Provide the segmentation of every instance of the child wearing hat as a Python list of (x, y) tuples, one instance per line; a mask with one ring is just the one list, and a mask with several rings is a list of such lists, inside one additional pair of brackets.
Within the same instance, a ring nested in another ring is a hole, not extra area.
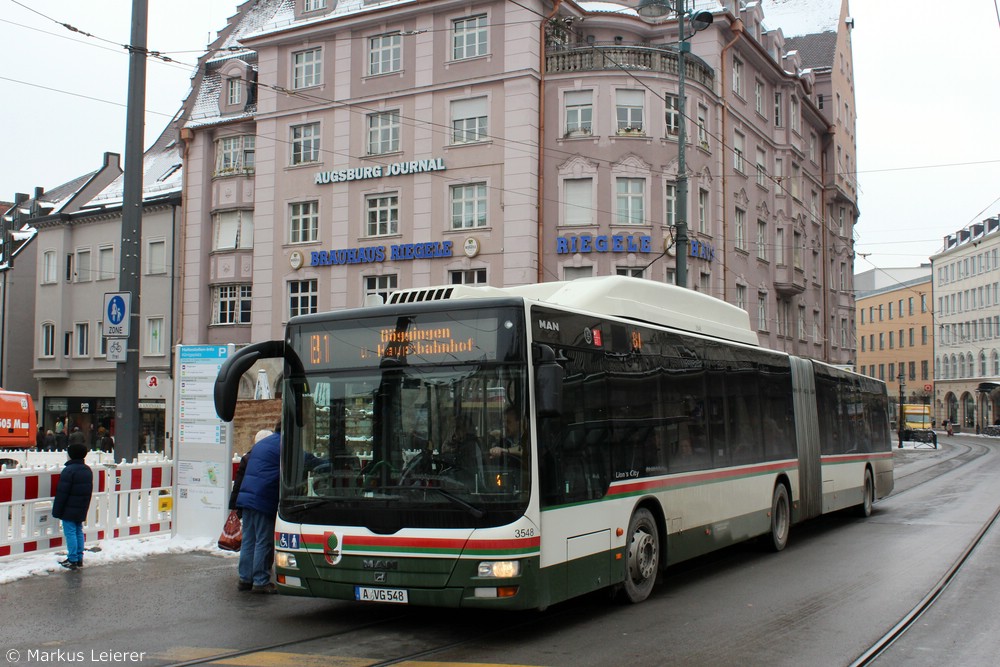
[(84, 462), (88, 451), (84, 444), (76, 443), (69, 445), (67, 452), (69, 458), (60, 474), (55, 495), (52, 516), (61, 520), (68, 553), (67, 559), (59, 563), (66, 568), (75, 571), (83, 566), (84, 533), (83, 522), (88, 514), (93, 488), (93, 474), (91, 468)]

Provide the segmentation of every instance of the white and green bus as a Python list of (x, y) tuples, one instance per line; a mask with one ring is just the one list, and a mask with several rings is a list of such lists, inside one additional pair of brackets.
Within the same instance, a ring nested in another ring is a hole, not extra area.
[(791, 525), (824, 513), (853, 507), (865, 517), (894, 484), (886, 386), (874, 379), (760, 347), (745, 311), (705, 295), (655, 282), (615, 276), (501, 289), (456, 285), (395, 292), (386, 305), (296, 317), (288, 322), (285, 339), (246, 346), (221, 368), (214, 397), (220, 418), (232, 420), (240, 377), (260, 358), (283, 358), (281, 491), (275, 538), (277, 584), (282, 594), (432, 606), (513, 609), (541, 608), (597, 589), (610, 589), (632, 603), (646, 599), (664, 567), (757, 536), (776, 551), (785, 547)]

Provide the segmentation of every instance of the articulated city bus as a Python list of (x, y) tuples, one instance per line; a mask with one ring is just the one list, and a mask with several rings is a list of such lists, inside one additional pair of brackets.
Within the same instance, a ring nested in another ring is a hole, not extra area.
[(386, 305), (292, 318), (284, 339), (241, 348), (220, 370), (214, 397), (220, 418), (232, 420), (240, 376), (262, 357), (284, 359), (281, 493), (275, 540), (278, 589), (283, 594), (433, 606), (514, 609), (540, 608), (605, 587), (632, 603), (646, 599), (664, 567), (757, 536), (776, 551), (785, 547), (792, 524), (824, 513), (854, 507), (864, 517), (893, 487), (893, 467), (885, 384), (822, 363), (760, 348), (745, 311), (700, 293), (650, 281), (615, 276), (506, 288), (454, 286), (397, 291)]

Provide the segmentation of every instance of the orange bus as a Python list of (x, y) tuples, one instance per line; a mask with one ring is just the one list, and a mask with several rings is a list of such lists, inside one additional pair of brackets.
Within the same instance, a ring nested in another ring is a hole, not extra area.
[(0, 389), (0, 449), (12, 448), (25, 449), (36, 446), (37, 430), (37, 419), (32, 397), (27, 393), (8, 391)]

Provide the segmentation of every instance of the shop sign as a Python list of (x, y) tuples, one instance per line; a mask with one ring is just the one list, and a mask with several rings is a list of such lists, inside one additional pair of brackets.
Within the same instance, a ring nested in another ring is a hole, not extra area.
[(315, 184), (326, 184), (378, 178), (389, 176), (404, 175), (447, 170), (443, 158), (432, 158), (419, 160), (397, 162), (384, 165), (377, 165), (319, 172), (315, 173)]
[(711, 262), (714, 260), (715, 250), (711, 244), (694, 239), (691, 239), (689, 247), (689, 254), (691, 257), (703, 259)]
[(389, 246), (371, 246), (365, 247), (315, 251), (310, 253), (310, 266), (323, 266), (353, 264), (378, 263), (385, 261), (403, 261), (453, 257), (453, 241), (438, 241), (436, 242), (398, 244)]
[(581, 253), (597, 252), (602, 253), (652, 253), (652, 238), (647, 235), (600, 235), (594, 236), (587, 234), (575, 236), (563, 236), (557, 237), (557, 254)]

